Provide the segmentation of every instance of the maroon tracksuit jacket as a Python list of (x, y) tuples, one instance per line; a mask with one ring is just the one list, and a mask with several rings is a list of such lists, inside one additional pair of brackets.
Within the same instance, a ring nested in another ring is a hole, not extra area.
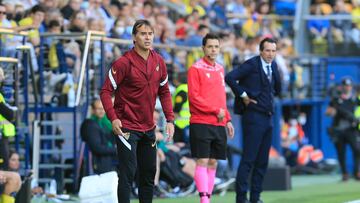
[[(153, 119), (153, 114), (155, 107), (156, 97), (159, 96), (164, 113), (167, 120), (174, 120), (174, 114), (172, 108), (172, 102), (168, 84), (168, 78), (166, 66), (161, 56), (151, 49), (148, 59), (145, 60), (133, 49), (124, 54), (122, 57), (113, 62), (112, 66), (108, 73), (100, 94), (101, 100), (108, 118), (112, 121), (116, 119), (120, 119), (124, 128), (132, 130), (144, 132), (153, 129), (155, 126)], [(115, 96), (114, 107), (112, 104), (112, 100), (111, 100), (113, 92), (115, 92)]]

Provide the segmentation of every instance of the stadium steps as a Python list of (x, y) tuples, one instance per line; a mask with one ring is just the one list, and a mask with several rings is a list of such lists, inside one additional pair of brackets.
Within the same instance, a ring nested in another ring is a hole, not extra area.
[(45, 150), (40, 150), (40, 153), (43, 155), (61, 155), (68, 154), (72, 153), (72, 150), (65, 150), (49, 149), (43, 149)]
[[(43, 184), (50, 183), (52, 179), (48, 178), (43, 178), (38, 181), (40, 183), (45, 183)], [(66, 177), (63, 181), (63, 183), (73, 183), (73, 179), (67, 178)]]
[(39, 138), (42, 140), (62, 140), (67, 138), (69, 136), (64, 136), (55, 134), (53, 135), (43, 135)]
[(71, 164), (39, 164), (39, 168), (42, 169), (47, 169), (60, 168), (69, 169), (73, 168), (73, 165)]
[(327, 66), (326, 61), (318, 58), (304, 58), (299, 60), (299, 64), (303, 67), (308, 67), (304, 69), (303, 77), (307, 78), (307, 74), (310, 76), (308, 76), (310, 81), (308, 81), (311, 85), (309, 88), (309, 96), (313, 98), (322, 98), (326, 93), (326, 88), (327, 75), (326, 77), (327, 71)]
[(325, 96), (326, 92), (326, 69), (327, 65), (325, 60), (318, 59), (313, 64), (312, 71), (312, 75), (313, 89), (312, 94), (313, 98), (322, 98)]
[[(34, 130), (34, 142), (37, 142), (39, 147), (33, 153), (38, 155), (38, 162), (36, 167), (38, 170), (38, 179), (39, 183), (47, 184), (53, 179), (55, 179), (57, 183), (61, 182), (61, 185), (69, 183), (74, 184), (74, 163), (66, 160), (74, 160), (74, 136), (74, 130), (73, 132), (74, 124), (74, 114), (67, 107), (65, 112), (59, 112), (43, 113), (42, 120), (38, 121), (34, 125), (34, 129), (37, 124), (37, 130)], [(34, 148), (36, 147), (34, 143)]]

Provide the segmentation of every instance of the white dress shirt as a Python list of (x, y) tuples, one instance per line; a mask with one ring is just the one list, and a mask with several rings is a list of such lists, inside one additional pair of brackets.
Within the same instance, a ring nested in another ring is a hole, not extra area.
[[(262, 65), (262, 68), (264, 72), (267, 76), (270, 74), (271, 77), (272, 74), (271, 63), (267, 63), (262, 59), (264, 58), (260, 57)], [(244, 91), (241, 95), (242, 99), (243, 98), (248, 96), (246, 92)], [(265, 66), (269, 66), (270, 67), (269, 70), (270, 73), (268, 73), (267, 67)]]

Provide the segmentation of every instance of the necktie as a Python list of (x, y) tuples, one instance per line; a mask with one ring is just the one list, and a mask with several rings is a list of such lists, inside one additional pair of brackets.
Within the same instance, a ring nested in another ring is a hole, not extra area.
[(270, 66), (268, 65), (266, 65), (267, 71), (267, 76), (269, 81), (271, 81), (271, 80), (272, 76), (271, 78)]

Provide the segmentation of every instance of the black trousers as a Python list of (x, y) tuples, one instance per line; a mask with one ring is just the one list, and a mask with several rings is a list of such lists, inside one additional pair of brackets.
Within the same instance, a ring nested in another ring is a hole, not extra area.
[(338, 136), (334, 144), (335, 144), (336, 149), (338, 158), (340, 165), (342, 174), (348, 174), (346, 164), (346, 148), (347, 144), (349, 144), (351, 148), (353, 155), (353, 167), (354, 165), (353, 171), (353, 175), (357, 175), (359, 173), (360, 161), (360, 137), (359, 133), (355, 130), (347, 130), (336, 136)]
[(132, 184), (134, 180), (137, 169), (138, 169), (139, 187), (139, 199), (140, 203), (151, 203), (153, 197), (154, 179), (156, 171), (156, 153), (155, 134), (154, 130), (149, 131), (145, 132), (141, 132), (124, 129), (123, 128), (123, 132), (130, 132), (130, 136), (128, 140), (118, 138), (116, 139), (119, 163), (118, 166), (118, 203), (130, 203), (130, 196)]
[(249, 110), (244, 113), (242, 117), (243, 137), (243, 152), (239, 167), (238, 168), (236, 180), (236, 202), (239, 203), (246, 202), (247, 197), (247, 193), (249, 189), (249, 180), (251, 181), (250, 194), (250, 202), (256, 202), (260, 199), (260, 195), (262, 191), (262, 186), (264, 177), (266, 173), (268, 164), (269, 156), (269, 151), (271, 146), (273, 125), (272, 122), (273, 117), (256, 111), (251, 111)]

